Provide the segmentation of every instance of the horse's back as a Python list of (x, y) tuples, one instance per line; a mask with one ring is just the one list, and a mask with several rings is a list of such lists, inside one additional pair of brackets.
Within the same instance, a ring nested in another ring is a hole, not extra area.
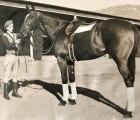
[[(114, 26), (118, 26), (118, 27), (122, 26), (123, 27), (126, 26), (126, 27), (130, 25), (133, 25), (129, 22), (128, 21), (122, 20), (121, 19), (108, 19), (108, 20), (102, 21), (102, 25), (105, 25), (109, 27), (110, 25), (113, 26), (114, 25)], [(109, 26), (108, 25), (109, 25)]]
[(134, 36), (134, 31), (132, 27), (133, 25), (130, 23), (126, 21), (115, 19), (112, 19), (104, 21), (100, 24), (100, 28), (99, 28), (103, 35), (104, 35), (109, 38), (110, 36), (111, 40), (113, 36), (114, 38), (114, 39), (118, 37), (118, 39), (126, 37), (133, 38)]

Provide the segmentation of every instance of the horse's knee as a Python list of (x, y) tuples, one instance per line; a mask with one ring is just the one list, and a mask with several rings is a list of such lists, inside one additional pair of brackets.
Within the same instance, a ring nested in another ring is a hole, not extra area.
[(69, 71), (69, 81), (71, 82), (75, 82), (75, 75), (74, 70), (70, 70), (72, 71)]
[(67, 62), (68, 66), (69, 77), (69, 81), (72, 82), (70, 83), (75, 82), (75, 73), (74, 66), (74, 62), (70, 61)]
[(71, 82), (75, 82), (75, 76), (74, 71), (69, 71), (69, 81)]

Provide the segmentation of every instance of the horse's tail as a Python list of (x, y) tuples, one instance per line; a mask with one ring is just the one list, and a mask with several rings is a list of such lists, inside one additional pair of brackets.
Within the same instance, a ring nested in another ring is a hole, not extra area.
[(128, 59), (128, 67), (132, 76), (135, 78), (135, 67), (136, 69), (135, 62), (135, 58), (137, 54), (139, 44), (140, 38), (139, 30), (133, 25), (132, 24), (132, 28), (134, 32), (134, 45), (132, 50)]

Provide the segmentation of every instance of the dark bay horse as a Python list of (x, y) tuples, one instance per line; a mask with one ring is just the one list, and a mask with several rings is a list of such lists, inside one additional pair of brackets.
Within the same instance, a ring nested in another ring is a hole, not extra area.
[[(137, 28), (132, 24), (126, 21), (121, 20), (117, 19), (109, 19), (111, 20), (106, 20), (93, 26), (91, 30), (76, 34), (74, 38), (74, 53), (75, 57), (78, 61), (85, 60), (89, 60), (98, 58), (106, 54), (107, 53), (110, 55), (117, 65), (118, 69), (124, 80), (127, 90), (127, 103), (126, 108), (127, 112), (123, 116), (127, 118), (132, 118), (132, 112), (134, 111), (135, 107), (134, 91), (135, 69), (135, 57), (137, 52), (139, 41), (139, 32)], [(29, 13), (26, 18), (22, 26), (20, 31), (23, 36), (24, 37), (28, 36), (29, 32), (33, 30), (39, 28), (51, 39), (55, 40), (54, 41), (52, 48), (54, 54), (57, 59), (58, 64), (60, 68), (62, 80), (63, 86), (62, 84), (63, 92), (63, 101), (58, 104), (64, 106), (68, 100), (68, 98), (69, 100), (69, 103), (73, 105), (76, 104), (75, 99), (76, 101), (77, 94), (75, 82), (75, 65), (74, 61), (71, 61), (70, 58), (69, 53), (68, 46), (70, 39), (70, 38), (65, 32), (66, 29), (70, 23), (66, 21), (57, 19), (52, 17), (48, 15), (45, 15), (35, 10), (34, 6), (32, 10), (30, 10), (27, 5), (26, 7)], [(70, 81), (72, 96), (70, 100), (69, 98), (69, 94), (68, 87), (68, 80)]]

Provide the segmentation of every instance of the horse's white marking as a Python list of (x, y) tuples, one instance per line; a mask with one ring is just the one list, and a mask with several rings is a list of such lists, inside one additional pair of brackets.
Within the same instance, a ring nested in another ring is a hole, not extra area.
[(68, 84), (64, 84), (62, 85), (63, 91), (63, 99), (64, 101), (68, 101), (69, 95)]
[(77, 93), (76, 86), (75, 82), (71, 83), (70, 82), (71, 87), (71, 91), (72, 95), (71, 93), (71, 99), (75, 100), (77, 97)]
[(29, 15), (30, 14), (27, 14), (24, 20), (25, 21)]
[(90, 25), (82, 25), (77, 28), (74, 33), (79, 33), (91, 30), (92, 28), (96, 23), (94, 23)]
[(133, 112), (135, 109), (135, 100), (134, 91), (134, 87), (131, 87), (127, 88), (127, 99), (128, 97), (127, 106), (127, 111), (129, 111)]
[(78, 17), (75, 15), (74, 18), (75, 19)]

